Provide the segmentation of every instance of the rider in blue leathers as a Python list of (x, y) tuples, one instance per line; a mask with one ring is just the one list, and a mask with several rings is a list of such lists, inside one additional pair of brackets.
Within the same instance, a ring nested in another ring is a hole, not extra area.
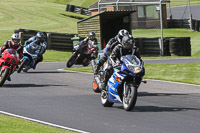
[(29, 39), (25, 42), (25, 46), (35, 41), (35, 43), (41, 46), (41, 48), (36, 61), (33, 67), (33, 69), (35, 69), (37, 64), (43, 60), (43, 54), (45, 53), (46, 49), (47, 42), (46, 41), (44, 38), (44, 34), (41, 32), (39, 32), (35, 35), (37, 36), (34, 36)]

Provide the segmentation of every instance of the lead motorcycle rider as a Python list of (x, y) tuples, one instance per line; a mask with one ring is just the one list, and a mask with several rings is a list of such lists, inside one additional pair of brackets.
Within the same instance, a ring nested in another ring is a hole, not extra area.
[[(0, 51), (0, 57), (1, 57), (3, 52), (5, 51), (3, 50), (10, 48), (14, 49), (18, 52), (20, 60), (23, 56), (23, 47), (20, 42), (21, 38), (19, 34), (18, 33), (14, 33), (13, 35), (12, 33), (11, 40), (7, 40), (1, 48)], [(7, 79), (9, 81), (11, 81), (10, 75)]]
[(100, 56), (98, 61), (97, 62), (95, 73), (94, 73), (95, 75), (99, 73), (97, 72), (101, 69), (100, 68), (104, 63), (105, 62), (106, 62), (109, 56), (112, 52), (112, 51), (115, 47), (116, 46), (120, 43), (121, 43), (123, 36), (128, 35), (129, 35), (129, 32), (127, 30), (123, 29), (121, 29), (116, 36), (110, 39), (106, 45), (106, 47), (102, 50), (103, 54), (101, 55)]
[(41, 32), (39, 32), (35, 35), (37, 36), (34, 36), (29, 39), (25, 42), (25, 46), (33, 42), (34, 42), (39, 45), (41, 46), (41, 48), (36, 61), (33, 67), (33, 69), (35, 69), (37, 64), (43, 60), (43, 54), (45, 53), (46, 49), (47, 42), (46, 41), (44, 38), (44, 34)]
[(130, 54), (134, 55), (142, 62), (143, 62), (141, 58), (139, 48), (138, 49), (135, 45), (135, 41), (134, 39), (131, 35), (127, 35), (123, 37), (122, 40), (121, 45), (119, 42), (118, 44), (113, 50), (108, 60), (108, 67), (105, 72), (104, 79), (104, 81), (102, 83), (102, 88), (99, 89), (105, 89), (106, 86), (109, 79), (113, 73), (113, 67), (116, 66), (121, 66), (120, 60), (121, 56), (130, 55)]

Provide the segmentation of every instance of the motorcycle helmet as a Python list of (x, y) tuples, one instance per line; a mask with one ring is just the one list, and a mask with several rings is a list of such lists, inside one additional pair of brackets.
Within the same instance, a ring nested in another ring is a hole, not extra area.
[(36, 35), (37, 42), (39, 42), (43, 41), (44, 37), (44, 34), (42, 32), (38, 32)]
[(132, 49), (134, 45), (134, 40), (132, 36), (128, 35), (124, 36), (122, 39), (122, 43), (121, 43), (123, 48), (128, 49)]
[(123, 36), (128, 35), (129, 35), (129, 32), (127, 30), (123, 29), (119, 31), (117, 37), (118, 42), (120, 42), (121, 43)]
[(89, 38), (90, 40), (94, 40), (96, 36), (97, 35), (93, 32), (89, 32)]
[(18, 46), (20, 43), (20, 39), (21, 39), (18, 33), (14, 33), (14, 35), (13, 33), (11, 37), (12, 39), (12, 43), (14, 46)]

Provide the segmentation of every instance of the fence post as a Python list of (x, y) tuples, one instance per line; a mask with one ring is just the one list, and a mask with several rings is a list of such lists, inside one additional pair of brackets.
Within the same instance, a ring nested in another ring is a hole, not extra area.
[(51, 49), (51, 33), (47, 33), (47, 49)]
[(21, 37), (21, 41), (20, 39), (22, 45), (24, 45), (24, 39), (23, 32), (19, 32), (19, 36)]
[(195, 31), (198, 32), (199, 32), (199, 21), (197, 19), (195, 22)]

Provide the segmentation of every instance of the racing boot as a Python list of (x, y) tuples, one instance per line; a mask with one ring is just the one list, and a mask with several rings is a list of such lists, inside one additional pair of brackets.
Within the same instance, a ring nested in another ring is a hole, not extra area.
[(105, 90), (106, 86), (105, 80), (101, 82), (100, 81), (99, 89), (101, 90)]
[(11, 81), (10, 75), (8, 75), (7, 80), (10, 81)]
[(97, 63), (96, 69), (94, 73), (94, 75), (97, 75), (99, 71), (101, 66), (98, 64)]
[(40, 62), (38, 61), (36, 61), (33, 67), (34, 71), (36, 69), (36, 65)]

